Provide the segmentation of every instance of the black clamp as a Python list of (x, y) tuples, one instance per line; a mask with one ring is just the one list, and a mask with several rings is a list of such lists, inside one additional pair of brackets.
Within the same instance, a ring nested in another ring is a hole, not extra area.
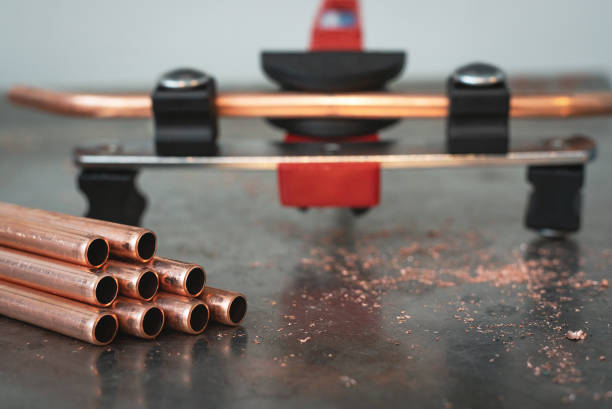
[(85, 216), (92, 218), (130, 225), (139, 225), (146, 206), (146, 198), (136, 189), (135, 180), (139, 172), (134, 169), (94, 169), (82, 169), (78, 178), (78, 186), (87, 198), (89, 206)]
[(447, 123), (447, 149), (449, 153), (458, 154), (474, 153), (479, 154), (507, 154), (509, 147), (509, 135), (508, 126), (510, 93), (506, 83), (505, 74), (497, 67), (482, 63), (472, 63), (457, 69), (449, 78), (447, 84), (447, 90), (449, 102), (449, 109)]
[(216, 84), (213, 78), (202, 72), (193, 69), (183, 68), (169, 72), (162, 76), (152, 94), (152, 101), (155, 125), (155, 144), (157, 154), (161, 156), (208, 156), (217, 154), (216, 142), (218, 131), (216, 104)]
[(577, 232), (580, 228), (582, 196), (581, 191), (584, 181), (584, 165), (569, 165), (567, 166), (529, 166), (527, 172), (527, 179), (532, 184), (533, 188), (528, 201), (525, 223), (528, 228), (538, 231), (544, 237), (562, 237), (569, 233)]

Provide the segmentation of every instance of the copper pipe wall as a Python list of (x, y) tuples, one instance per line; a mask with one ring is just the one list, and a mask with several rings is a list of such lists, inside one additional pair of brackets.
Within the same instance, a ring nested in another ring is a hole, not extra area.
[(146, 339), (153, 339), (161, 332), (164, 322), (164, 314), (162, 310), (154, 304), (119, 296), (110, 309), (117, 315), (119, 323), (119, 328), (121, 331), (134, 336)]
[(203, 332), (207, 325), (210, 317), (210, 312), (208, 307), (202, 300), (195, 298), (191, 298), (164, 292), (160, 292), (155, 296), (154, 303), (164, 311), (166, 325), (178, 331), (193, 334), (199, 334)]
[(147, 301), (152, 299), (158, 291), (159, 285), (158, 275), (151, 269), (145, 266), (131, 264), (115, 260), (110, 260), (103, 268), (105, 272), (116, 278), (119, 284), (119, 291), (122, 295), (133, 298), (140, 299)]
[[(216, 104), (219, 116), (262, 117), (345, 117), (368, 118), (437, 118), (446, 117), (448, 112), (448, 100), (445, 95), (382, 93), (360, 93), (326, 94), (279, 92), (275, 93), (222, 93), (217, 96)], [(9, 90), (8, 97), (14, 103), (58, 114), (106, 118), (115, 117), (152, 117), (150, 96), (145, 94), (127, 95), (99, 94), (86, 94), (54, 91), (22, 86), (15, 86)], [(515, 117), (562, 117), (612, 115), (612, 92), (587, 92), (570, 94), (517, 94), (512, 96), (510, 103), (510, 116)]]
[(101, 236), (64, 228), (60, 229), (19, 221), (14, 218), (0, 217), (0, 245), (34, 253), (72, 263), (92, 267), (98, 267), (107, 261), (109, 254), (109, 246), (107, 241)]
[(0, 280), (0, 314), (97, 345), (105, 345), (111, 342), (117, 333), (118, 323), (116, 316), (107, 310), (94, 307), (53, 295)]
[(247, 309), (247, 301), (244, 295), (236, 292), (220, 289), (210, 287), (206, 287), (200, 298), (207, 304), (210, 310), (212, 320), (227, 325), (235, 326), (240, 324), (246, 315)]
[(29, 253), (0, 247), (0, 278), (21, 285), (95, 305), (108, 306), (115, 300), (118, 290), (117, 280), (110, 275), (102, 271), (46, 258)]
[(156, 247), (156, 238), (153, 232), (146, 229), (87, 218), (57, 213), (39, 209), (34, 209), (7, 203), (0, 202), (0, 216), (51, 227), (56, 228), (64, 227), (85, 232), (98, 234), (104, 237), (109, 243), (111, 255), (118, 257), (131, 259), (142, 262), (147, 261), (153, 257)]
[(191, 263), (187, 263), (170, 259), (155, 256), (149, 264), (152, 269), (157, 272), (160, 280), (160, 288), (164, 291), (191, 297), (196, 297), (200, 295), (205, 285), (206, 277), (205, 270), (199, 265)]

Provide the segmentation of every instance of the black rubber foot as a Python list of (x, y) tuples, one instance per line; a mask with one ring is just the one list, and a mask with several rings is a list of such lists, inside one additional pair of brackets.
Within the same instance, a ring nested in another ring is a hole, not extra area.
[(525, 224), (528, 228), (538, 231), (543, 237), (560, 238), (566, 234), (579, 231), (581, 223), (581, 190), (584, 179), (584, 165), (575, 165), (571, 166), (528, 166), (527, 176), (528, 180), (533, 186), (528, 202)]
[(78, 179), (78, 186), (87, 198), (89, 206), (86, 216), (97, 219), (135, 226), (139, 225), (146, 206), (146, 198), (136, 189), (135, 179), (138, 174), (138, 170), (117, 170), (95, 169), (87, 169), (80, 172)]

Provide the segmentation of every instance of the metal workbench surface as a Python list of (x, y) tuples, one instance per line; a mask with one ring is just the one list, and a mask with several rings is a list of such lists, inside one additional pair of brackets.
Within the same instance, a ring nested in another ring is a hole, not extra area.
[[(201, 263), (206, 268), (210, 285), (244, 292), (249, 299), (249, 312), (241, 328), (212, 325), (200, 337), (166, 331), (154, 342), (121, 336), (109, 347), (97, 347), (0, 316), (0, 408), (113, 408), (254, 407), (277, 408), (378, 407), (461, 408), (612, 407), (612, 299), (607, 285), (612, 267), (612, 131), (607, 118), (557, 121), (513, 121), (513, 135), (559, 136), (579, 132), (598, 140), (598, 158), (587, 167), (582, 231), (565, 241), (546, 241), (522, 227), (528, 189), (524, 168), (383, 171), (381, 205), (358, 219), (347, 211), (328, 209), (303, 212), (279, 206), (275, 173), (204, 169), (143, 171), (137, 182), (150, 201), (143, 224), (158, 234), (160, 255)], [(0, 200), (81, 215), (86, 205), (75, 186), (76, 171), (70, 160), (71, 148), (79, 142), (104, 139), (150, 141), (152, 124), (142, 120), (95, 120), (60, 118), (0, 104)], [(258, 120), (230, 120), (221, 122), (222, 138), (279, 139), (281, 134)], [(428, 138), (441, 138), (445, 128), (441, 121), (406, 121), (382, 135), (386, 138), (411, 137), (417, 144)], [(575, 342), (564, 337), (568, 329), (586, 331), (587, 339)]]

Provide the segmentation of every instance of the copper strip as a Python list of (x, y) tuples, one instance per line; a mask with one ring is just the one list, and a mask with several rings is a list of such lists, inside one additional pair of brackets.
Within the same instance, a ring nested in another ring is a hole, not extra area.
[(60, 296), (70, 298), (90, 304), (101, 306), (108, 306), (115, 300), (118, 290), (117, 280), (103, 271), (67, 263), (7, 248), (0, 248), (0, 278), (21, 285), (33, 288)]
[(0, 217), (0, 245), (34, 253), (72, 263), (90, 267), (99, 267), (107, 261), (109, 254), (109, 246), (107, 241), (101, 236), (64, 228), (60, 229), (19, 221), (13, 218)]
[(111, 342), (115, 337), (118, 325), (117, 317), (108, 310), (94, 307), (29, 288), (6, 282), (0, 280), (0, 314), (97, 345), (105, 345)]
[(164, 292), (160, 292), (155, 296), (154, 303), (160, 307), (164, 312), (166, 320), (166, 325), (176, 330), (190, 334), (199, 334), (203, 332), (207, 325), (210, 317), (210, 312), (208, 307), (204, 302), (199, 299), (186, 297)]
[(130, 226), (98, 220), (25, 207), (7, 203), (0, 202), (0, 216), (21, 220), (27, 222), (55, 228), (68, 228), (88, 233), (94, 233), (103, 236), (109, 243), (111, 256), (132, 259), (143, 262), (152, 258), (156, 248), (156, 238), (153, 232), (147, 229)]
[(157, 293), (159, 286), (159, 279), (157, 274), (151, 269), (146, 266), (131, 264), (115, 260), (111, 260), (103, 268), (105, 272), (116, 278), (119, 284), (119, 291), (122, 295), (133, 298), (140, 299), (146, 301), (151, 300)]
[[(446, 117), (448, 112), (448, 98), (444, 95), (424, 94), (366, 93), (324, 94), (279, 92), (277, 93), (222, 93), (217, 96), (216, 104), (219, 116), (295, 118), (300, 117), (346, 117), (369, 118), (435, 118)], [(8, 97), (14, 103), (59, 114), (105, 118), (116, 117), (150, 117), (152, 104), (149, 94), (122, 95), (104, 94), (89, 94), (54, 91), (23, 86), (15, 86), (9, 90)], [(513, 95), (510, 102), (510, 116), (515, 117), (562, 117), (612, 115), (612, 91), (568, 94)]]
[(113, 304), (111, 308), (118, 318), (120, 331), (134, 336), (146, 339), (153, 339), (161, 332), (164, 322), (164, 312), (154, 304), (120, 296)]
[(247, 309), (247, 301), (245, 296), (239, 293), (221, 289), (206, 287), (200, 298), (208, 305), (211, 313), (211, 319), (223, 324), (233, 326), (239, 325), (243, 320), (246, 315)]
[(199, 296), (204, 288), (206, 280), (206, 271), (199, 265), (155, 256), (149, 265), (158, 275), (160, 280), (160, 286), (161, 290), (185, 296), (194, 297)]

